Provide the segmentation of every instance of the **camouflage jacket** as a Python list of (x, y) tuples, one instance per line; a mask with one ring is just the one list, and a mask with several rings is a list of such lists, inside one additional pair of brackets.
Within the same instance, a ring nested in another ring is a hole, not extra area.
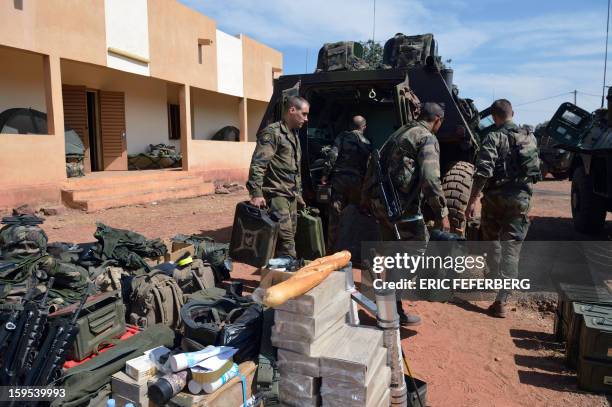
[(337, 137), (324, 165), (323, 175), (328, 176), (333, 173), (339, 173), (353, 175), (361, 178), (365, 175), (368, 158), (371, 152), (371, 145), (369, 140), (365, 138), (362, 132), (357, 129), (352, 131), (346, 131), (342, 133)]
[(301, 149), (297, 132), (290, 130), (284, 122), (280, 121), (269, 125), (258, 134), (256, 146), (252, 157), (248, 180), (246, 185), (251, 197), (276, 196), (291, 198), (301, 196), (302, 188), (300, 171), (301, 155)]
[[(472, 190), (472, 196), (478, 195), (483, 189), (488, 190), (497, 189), (496, 184), (501, 183), (506, 175), (505, 165), (510, 150), (507, 132), (512, 131), (518, 132), (522, 130), (511, 120), (504, 123), (503, 125), (492, 130), (483, 136), (479, 153), (476, 162), (476, 166)], [(514, 188), (523, 189), (531, 193), (531, 183), (527, 180), (511, 180), (511, 182), (504, 183), (504, 189)]]
[(426, 126), (425, 122), (420, 121), (405, 131), (398, 133), (394, 140), (388, 140), (392, 143), (390, 151), (383, 151), (382, 161), (386, 164), (388, 172), (395, 186), (403, 205), (403, 211), (407, 214), (415, 214), (419, 212), (421, 207), (421, 203), (423, 199), (432, 210), (435, 218), (440, 219), (449, 215), (440, 179), (440, 150), (438, 140)]

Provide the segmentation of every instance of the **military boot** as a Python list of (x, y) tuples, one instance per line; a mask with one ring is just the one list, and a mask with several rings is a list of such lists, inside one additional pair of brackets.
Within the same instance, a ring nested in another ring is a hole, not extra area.
[(418, 315), (405, 312), (402, 306), (401, 301), (397, 301), (396, 304), (399, 317), (400, 325), (407, 326), (417, 326), (421, 324), (421, 319)]
[(501, 301), (494, 301), (488, 308), (489, 313), (493, 316), (499, 318), (506, 318), (507, 314), (506, 307), (506, 303)]

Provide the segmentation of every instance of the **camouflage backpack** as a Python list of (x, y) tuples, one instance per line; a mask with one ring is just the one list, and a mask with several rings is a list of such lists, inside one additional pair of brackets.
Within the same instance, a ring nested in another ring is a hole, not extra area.
[(541, 180), (541, 176), (539, 152), (536, 138), (532, 132), (527, 131), (516, 128), (504, 130), (503, 133), (507, 136), (508, 142), (508, 151), (503, 155), (504, 159), (500, 160), (500, 167), (496, 167), (495, 174), (496, 186), (502, 185), (510, 181), (517, 181), (536, 182)]
[(383, 64), (396, 68), (419, 66), (426, 65), (428, 57), (432, 57), (436, 62), (441, 63), (440, 58), (437, 54), (437, 45), (432, 34), (427, 34), (408, 36), (398, 33), (384, 44), (383, 58)]
[(3, 218), (3, 223), (6, 225), (0, 229), (0, 258), (11, 259), (22, 259), (34, 255), (46, 254), (48, 238), (46, 234), (40, 227), (35, 224), (27, 224), (27, 222), (22, 222), (18, 220), (9, 223), (8, 219), (14, 220), (16, 218)]
[(316, 72), (345, 71), (351, 71), (364, 70), (369, 68), (368, 64), (363, 59), (364, 52), (363, 47), (359, 42), (347, 41), (346, 42), (326, 43), (319, 51), (318, 56)]
[(160, 323), (175, 329), (179, 327), (181, 322), (180, 317), (180, 310), (184, 303), (183, 298), (183, 294), (176, 281), (161, 270), (155, 270), (150, 273), (137, 276), (132, 279), (131, 286), (131, 292), (129, 300), (128, 322), (144, 328)]

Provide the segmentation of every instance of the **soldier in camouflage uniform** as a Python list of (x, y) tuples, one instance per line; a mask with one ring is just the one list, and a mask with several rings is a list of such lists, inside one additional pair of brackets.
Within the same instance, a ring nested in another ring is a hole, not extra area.
[(284, 256), (296, 257), (295, 242), (295, 236), (297, 224), (297, 206), (303, 206), (301, 177), (300, 173), (301, 151), (297, 130), (301, 128), (308, 120), (309, 104), (304, 98), (293, 96), (288, 98), (285, 112), (281, 121), (270, 124), (258, 134), (256, 147), (252, 157), (247, 188), (251, 197), (250, 204), (259, 207), (267, 207), (281, 215), (280, 227), (275, 256), (279, 257)]
[(333, 251), (336, 245), (337, 233), (341, 214), (345, 207), (350, 204), (359, 205), (361, 196), (361, 188), (367, 165), (367, 161), (371, 152), (371, 145), (369, 140), (363, 135), (366, 128), (366, 120), (361, 116), (354, 116), (351, 124), (352, 130), (341, 133), (336, 139), (324, 167), (323, 176), (321, 183), (325, 184), (329, 181), (332, 187), (331, 200), (329, 207), (328, 232), (328, 250)]
[[(528, 215), (532, 193), (532, 179), (515, 178), (509, 179), (507, 169), (515, 165), (511, 162), (513, 154), (509, 154), (509, 132), (520, 132), (519, 127), (512, 122), (513, 113), (511, 103), (503, 98), (494, 102), (491, 107), (492, 116), (496, 127), (483, 138), (477, 162), (471, 194), (466, 211), (466, 219), (474, 218), (475, 202), (483, 191), (480, 228), (482, 240), (491, 242), (490, 247), (491, 253), (486, 257), (490, 273), (496, 278), (510, 279), (518, 277), (518, 266), (521, 247), (529, 227)], [(493, 316), (502, 318), (506, 316), (505, 304), (510, 293), (502, 290), (498, 292), (496, 300), (488, 309)]]
[[(445, 230), (449, 230), (448, 211), (440, 179), (439, 146), (438, 140), (434, 135), (440, 129), (444, 116), (444, 112), (441, 106), (436, 103), (423, 103), (421, 114), (416, 122), (403, 127), (394, 133), (381, 153), (381, 165), (390, 175), (402, 205), (403, 217), (408, 218), (421, 214), (422, 202), (427, 203), (434, 215), (435, 227)], [(421, 241), (426, 243), (429, 237), (424, 220), (396, 224), (402, 241)], [(383, 240), (397, 240), (394, 227), (385, 216), (377, 216), (381, 226), (381, 232)], [(401, 301), (397, 300), (397, 307), (401, 323), (405, 325), (417, 325), (421, 322), (420, 317), (406, 313), (403, 309)]]

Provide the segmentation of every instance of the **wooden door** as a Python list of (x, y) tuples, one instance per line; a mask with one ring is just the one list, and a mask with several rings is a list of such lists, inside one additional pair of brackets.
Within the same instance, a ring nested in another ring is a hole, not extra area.
[(102, 164), (104, 170), (110, 170), (119, 171), (128, 169), (126, 137), (125, 110), (125, 96), (123, 92), (100, 91), (99, 94), (100, 116), (101, 141), (102, 149)]
[(84, 166), (85, 172), (90, 172), (91, 168), (88, 121), (87, 112), (86, 86), (64, 85), (62, 87), (63, 100), (64, 118), (65, 126), (75, 130), (81, 139), (85, 147), (84, 162)]

